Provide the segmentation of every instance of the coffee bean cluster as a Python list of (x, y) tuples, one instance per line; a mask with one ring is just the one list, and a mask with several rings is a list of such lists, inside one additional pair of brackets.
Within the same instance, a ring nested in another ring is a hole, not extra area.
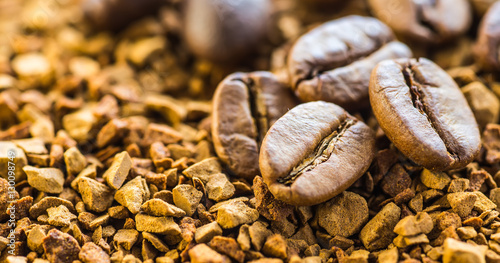
[(249, 262), (257, 263), (500, 262), (500, 61), (500, 2), (492, 0), (349, 0), (145, 0), (141, 1), (123, 0), (14, 0), (0, 4), (0, 36), (0, 65), (0, 262), (114, 263)]
[[(274, 79), (274, 83), (264, 82), (251, 73), (244, 76), (242, 72), (229, 76), (219, 85), (214, 98), (214, 119), (212, 123), (215, 148), (219, 156), (237, 176), (250, 178), (259, 172), (256, 159), (259, 159), (260, 172), (275, 197), (292, 205), (316, 205), (333, 197), (349, 187), (367, 171), (376, 152), (374, 132), (360, 120), (350, 115), (339, 105), (351, 110), (371, 107), (380, 127), (398, 150), (413, 162), (433, 171), (440, 171), (465, 168), (478, 155), (481, 147), (479, 130), (472, 111), (458, 86), (446, 72), (427, 58), (413, 59), (411, 50), (405, 45), (394, 40), (394, 35), (390, 28), (375, 18), (356, 16), (347, 16), (318, 26), (297, 39), (287, 55), (288, 79), (282, 80)], [(260, 92), (252, 87), (244, 89), (245, 78), (283, 91)], [(290, 109), (292, 99), (285, 92), (289, 86), (303, 103), (285, 113), (276, 109)], [(241, 88), (236, 93), (234, 80), (238, 74)], [(274, 113), (280, 113), (284, 116), (277, 120)], [(276, 100), (272, 96), (280, 96), (282, 100)]]

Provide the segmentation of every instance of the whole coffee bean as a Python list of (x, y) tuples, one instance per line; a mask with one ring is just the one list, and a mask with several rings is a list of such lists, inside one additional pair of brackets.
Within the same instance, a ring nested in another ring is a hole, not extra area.
[(209, 60), (217, 62), (234, 62), (253, 50), (266, 33), (266, 27), (270, 18), (271, 5), (270, 0), (186, 0), (184, 23), (184, 35), (186, 42), (194, 54)]
[(480, 17), (484, 15), (487, 11), (497, 0), (470, 0), (472, 7), (476, 14)]
[(265, 134), (273, 123), (291, 108), (296, 105), (295, 99), (288, 88), (278, 81), (276, 77), (270, 72), (255, 72), (251, 73), (235, 73), (228, 76), (218, 85), (213, 98), (212, 136), (215, 149), (218, 156), (235, 175), (251, 180), (259, 173), (258, 159), (260, 146)]
[(410, 49), (400, 42), (391, 42), (394, 38), (390, 28), (374, 18), (355, 16), (350, 16), (328, 22), (310, 31), (297, 40), (293, 46), (288, 57), (287, 65), (291, 81), (291, 85), (298, 97), (303, 101), (312, 101), (321, 100), (335, 103), (349, 110), (356, 109), (369, 106), (368, 92), (369, 78), (372, 69), (382, 60), (407, 57), (413, 56)]
[(350, 115), (342, 108), (332, 103), (317, 101), (299, 105), (288, 112), (273, 125), (266, 135), (261, 147), (259, 163), (263, 178), (273, 195), (280, 200), (295, 205), (314, 205), (325, 201), (342, 192), (355, 182), (366, 171), (370, 165), (375, 153), (375, 134), (367, 125)]
[(82, 8), (87, 19), (94, 28), (101, 30), (120, 30), (132, 22), (147, 15), (154, 14), (163, 5), (169, 2), (165, 0), (143, 0), (139, 1), (135, 0), (89, 0), (85, 1), (82, 1)]
[(469, 29), (472, 19), (472, 12), (468, 0), (398, 0), (394, 1), (380, 0), (368, 0), (369, 4), (374, 15), (393, 29), (397, 34), (416, 42), (435, 44), (444, 42), (457, 37), (463, 34)]
[(437, 170), (457, 169), (464, 167), (473, 160), (480, 150), (480, 136), (477, 124), (464, 96), (452, 78), (438, 66), (429, 60), (424, 58), (417, 59), (407, 59), (389, 60), (379, 63), (372, 73), (370, 84), (370, 100), (373, 111), (381, 127), (388, 137), (400, 151), (412, 160), (428, 169)]
[(495, 70), (500, 71), (500, 6), (500, 2), (496, 2), (496, 3), (492, 5), (483, 18), (481, 22), (479, 31), (478, 40), (475, 49), (476, 60), (479, 65), (483, 68), (487, 70)]

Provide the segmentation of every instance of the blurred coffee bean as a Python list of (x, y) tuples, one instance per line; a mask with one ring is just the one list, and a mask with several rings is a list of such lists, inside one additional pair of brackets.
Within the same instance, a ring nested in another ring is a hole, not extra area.
[[(328, 9), (336, 7), (338, 9), (342, 8), (346, 4), (349, 2), (338, 0), (302, 0), (301, 3), (305, 6), (310, 8), (314, 8), (314, 11), (322, 11), (320, 10), (322, 7), (324, 12), (325, 10), (323, 9)], [(333, 10), (327, 10), (331, 12)]]
[(256, 46), (266, 33), (266, 27), (268, 23), (271, 9), (271, 4), (269, 0), (187, 0), (184, 12), (184, 36), (187, 43), (193, 53), (203, 58), (218, 62), (235, 62), (256, 48)]
[(475, 49), (475, 54), (477, 63), (485, 70), (493, 70), (500, 71), (500, 6), (500, 2), (497, 2), (493, 5), (492, 5), (483, 18), (481, 22), (478, 37), (477, 43)]
[(103, 30), (120, 30), (132, 22), (147, 15), (153, 14), (158, 11), (160, 6), (168, 3), (168, 0), (86, 0), (82, 2), (82, 7), (86, 18), (96, 29)]
[(267, 131), (272, 124), (285, 113), (296, 105), (295, 99), (288, 88), (278, 81), (276, 77), (270, 72), (254, 72), (252, 73), (235, 73), (228, 76), (219, 84), (213, 98), (212, 136), (215, 149), (218, 156), (235, 175), (252, 181), (253, 177), (259, 174), (258, 159), (260, 145)]
[(433, 44), (442, 43), (457, 37), (463, 34), (469, 29), (472, 18), (471, 8), (468, 0), (368, 0), (369, 4), (371, 8), (373, 15), (381, 20), (391, 27), (397, 34), (414, 41)]
[(471, 5), (475, 12), (478, 16), (483, 16), (487, 11), (494, 3), (498, 1), (499, 0), (470, 0)]
[(395, 41), (391, 29), (375, 18), (356, 16), (350, 16), (328, 22), (310, 31), (297, 40), (289, 53), (287, 66), (295, 93), (302, 101), (312, 101), (321, 100), (335, 103), (349, 110), (362, 108), (369, 106), (368, 88), (371, 70), (382, 60), (398, 58), (411, 57), (412, 53), (406, 45)]
[(280, 200), (295, 205), (314, 205), (325, 201), (342, 192), (354, 183), (368, 169), (375, 154), (375, 134), (367, 125), (350, 115), (342, 108), (332, 103), (317, 101), (299, 105), (288, 112), (273, 125), (265, 137), (261, 147), (259, 163), (263, 178), (273, 195)]
[(463, 168), (473, 160), (479, 152), (481, 145), (479, 130), (473, 114), (463, 94), (451, 77), (437, 65), (425, 58), (407, 59), (389, 60), (379, 63), (372, 73), (370, 84), (370, 100), (374, 114), (386, 135), (402, 153), (418, 164), (432, 170), (446, 170)]

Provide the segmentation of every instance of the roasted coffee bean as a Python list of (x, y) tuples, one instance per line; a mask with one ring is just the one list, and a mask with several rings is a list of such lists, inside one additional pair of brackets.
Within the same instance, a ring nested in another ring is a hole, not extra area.
[(265, 34), (270, 15), (271, 5), (270, 0), (188, 0), (186, 2), (184, 22), (184, 35), (186, 42), (193, 53), (203, 58), (218, 62), (235, 62), (240, 58), (247, 54), (255, 48), (258, 41), (262, 39)]
[(349, 110), (356, 109), (369, 106), (368, 92), (369, 76), (372, 69), (382, 60), (407, 57), (411, 57), (412, 53), (407, 46), (399, 42), (392, 42), (394, 37), (389, 27), (374, 18), (355, 16), (350, 16), (328, 22), (310, 31), (297, 40), (290, 52), (287, 65), (295, 94), (303, 101), (312, 101), (321, 100), (335, 103)]
[(482, 16), (487, 12), (487, 10), (498, 0), (470, 0), (472, 7), (477, 15)]
[(475, 50), (476, 60), (481, 67), (487, 70), (500, 70), (500, 2), (496, 2), (496, 3), (492, 5), (483, 18), (480, 26), (477, 45), (476, 44)]
[(213, 97), (212, 135), (215, 149), (220, 159), (227, 164), (229, 169), (238, 176), (251, 180), (255, 175), (259, 174), (258, 159), (260, 145), (265, 134), (273, 123), (285, 113), (296, 105), (295, 99), (288, 88), (281, 84), (271, 72), (254, 72), (252, 73), (234, 73), (225, 78), (219, 85)]
[(140, 1), (132, 0), (92, 0), (90, 1), (82, 1), (82, 8), (84, 11), (85, 16), (92, 26), (100, 30), (120, 30), (132, 22), (147, 15), (156, 13), (160, 7), (169, 1), (157, 0), (144, 0)]
[(355, 182), (368, 168), (375, 154), (375, 134), (367, 125), (350, 115), (342, 108), (332, 103), (317, 101), (299, 105), (288, 112), (273, 125), (265, 137), (261, 147), (259, 163), (264, 180), (275, 197), (285, 202), (295, 205), (314, 205), (325, 201), (342, 192)]
[(473, 160), (480, 150), (480, 136), (477, 124), (464, 96), (452, 78), (437, 65), (425, 58), (407, 59), (389, 60), (379, 63), (372, 73), (370, 84), (370, 100), (374, 113), (381, 127), (389, 138), (400, 151), (412, 160), (428, 169), (439, 170), (457, 169), (464, 167)]
[(401, 0), (397, 1), (375, 0), (368, 0), (369, 4), (374, 15), (392, 28), (397, 34), (414, 41), (433, 44), (441, 43), (457, 37), (465, 33), (470, 26), (472, 18), (472, 14), (469, 2), (466, 0)]

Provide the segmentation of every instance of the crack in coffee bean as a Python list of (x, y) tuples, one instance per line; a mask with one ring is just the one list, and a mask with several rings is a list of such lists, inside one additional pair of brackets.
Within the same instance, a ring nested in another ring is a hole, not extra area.
[(316, 101), (302, 104), (295, 107), (280, 118), (269, 130), (265, 137), (260, 150), (259, 163), (262, 176), (272, 193), (276, 198), (293, 205), (314, 205), (330, 199), (345, 190), (363, 175), (370, 165), (375, 153), (375, 134), (366, 124), (350, 115), (342, 108), (334, 104), (322, 101)]
[(370, 72), (378, 62), (385, 60), (412, 56), (410, 49), (402, 43), (396, 41), (392, 31), (385, 25), (376, 19), (357, 16), (349, 16), (322, 24), (299, 38), (294, 44), (287, 58), (287, 68), (290, 75), (290, 84), (296, 95), (303, 101), (316, 101), (320, 100), (334, 103), (348, 110), (354, 110), (369, 107), (368, 90)]
[(358, 121), (351, 119), (346, 119), (338, 128), (338, 129), (328, 136), (323, 139), (316, 149), (312, 153), (290, 172), (290, 174), (285, 177), (278, 179), (278, 183), (282, 183), (285, 185), (291, 185), (295, 179), (304, 173), (312, 170), (319, 165), (329, 159), (336, 146), (336, 142), (341, 138), (346, 131), (348, 129)]
[(434, 34), (439, 34), (439, 32), (434, 23), (429, 19), (425, 17), (425, 15), (424, 10), (428, 8), (432, 8), (436, 7), (437, 1), (438, 0), (428, 0), (430, 1), (423, 2), (419, 2), (415, 1), (417, 6), (416, 5), (417, 11), (416, 10), (417, 19), (420, 24), (428, 29)]
[[(468, 0), (398, 0), (394, 7), (388, 7), (388, 2), (385, 0), (367, 0), (375, 17), (379, 18), (395, 31), (398, 35), (402, 37), (403, 42), (411, 41), (415, 43), (436, 44), (440, 44), (450, 42), (464, 34), (469, 29), (473, 19)], [(393, 9), (393, 12), (388, 11)]]
[[(345, 54), (347, 54), (345, 60), (335, 64), (336, 65), (318, 65), (314, 67), (302, 78), (300, 78), (296, 81), (295, 86), (299, 86), (303, 81), (311, 80), (315, 78), (319, 78), (322, 74), (330, 70), (334, 70), (338, 68), (352, 66), (352, 63), (357, 62), (355, 61), (366, 59), (373, 52), (373, 50), (365, 52), (366, 53), (356, 54), (357, 50), (348, 42), (344, 41), (343, 43), (346, 47)], [(375, 48), (374, 47), (375, 52), (382, 47), (385, 43), (378, 39), (373, 39)]]
[[(428, 121), (433, 130), (438, 134), (441, 139), (447, 143), (447, 137), (443, 135), (443, 131), (436, 126), (437, 121), (435, 119), (433, 120), (431, 111), (426, 107), (424, 98), (425, 94), (422, 89), (423, 84), (419, 82), (414, 78), (414, 74), (412, 70), (412, 64), (410, 63), (403, 68), (402, 73), (404, 77), (406, 83), (409, 88), (410, 93), (413, 105)], [(455, 153), (447, 146), (447, 149), (450, 156), (458, 161), (459, 161), (459, 156)]]
[(477, 124), (468, 104), (459, 88), (446, 72), (430, 61), (424, 58), (418, 59), (402, 59), (380, 62), (372, 73), (370, 87), (370, 99), (374, 113), (381, 127), (387, 136), (401, 152), (417, 163), (429, 169), (438, 170), (445, 170), (462, 168), (474, 159), (480, 149), (480, 138)]
[(241, 79), (237, 79), (235, 80), (243, 82), (246, 86), (248, 90), (249, 94), (249, 100), (250, 110), (252, 114), (256, 128), (257, 132), (257, 137), (255, 138), (259, 147), (259, 149), (266, 132), (269, 128), (266, 106), (262, 97), (262, 90), (256, 86), (253, 79), (248, 79), (245, 81)]
[(310, 80), (315, 78), (320, 77), (320, 75), (326, 70), (320, 70), (319, 68), (315, 67), (311, 69), (304, 77), (299, 79), (295, 82), (295, 86), (299, 86), (303, 81)]
[[(420, 113), (424, 115), (429, 121), (432, 125), (432, 121), (429, 118), (425, 111), (421, 93), (418, 87), (419, 84), (413, 79), (413, 75), (411, 71), (411, 65), (407, 66), (409, 67), (405, 67), (402, 71), (402, 73), (405, 79), (405, 81), (407, 85), (410, 89), (410, 94), (413, 102), (413, 106), (418, 109)], [(416, 85), (413, 84), (415, 83)]]
[(225, 78), (218, 86), (213, 98), (213, 112), (212, 133), (215, 151), (220, 158), (234, 175), (251, 180), (255, 175), (259, 174), (258, 159), (260, 146), (265, 135), (270, 126), (289, 109), (295, 106), (296, 102), (290, 90), (286, 87), (270, 72), (253, 72), (251, 73), (234, 73)]

